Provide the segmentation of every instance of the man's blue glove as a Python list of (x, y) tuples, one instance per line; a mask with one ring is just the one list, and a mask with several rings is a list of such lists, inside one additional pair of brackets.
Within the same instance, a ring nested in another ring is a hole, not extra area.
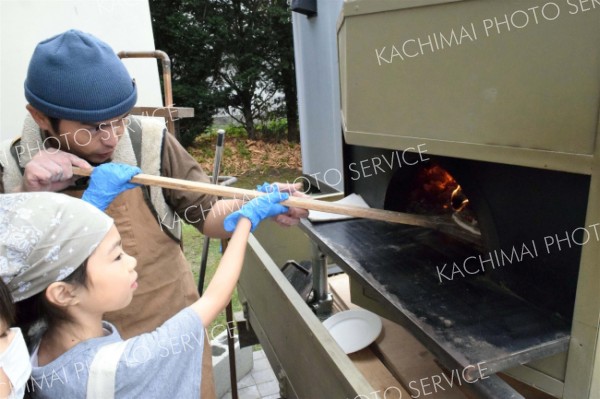
[(140, 168), (124, 164), (110, 163), (105, 163), (93, 169), (90, 182), (82, 197), (83, 200), (93, 205), (99, 209), (104, 211), (119, 194), (129, 189), (137, 187), (139, 185), (129, 182), (134, 176), (142, 172)]
[(285, 193), (280, 193), (276, 186), (268, 194), (254, 199), (246, 203), (237, 211), (232, 213), (225, 218), (224, 223), (224, 228), (226, 231), (233, 232), (241, 216), (250, 219), (252, 227), (250, 231), (254, 231), (261, 221), (269, 217), (288, 212), (288, 208), (278, 203), (289, 198), (289, 194)]

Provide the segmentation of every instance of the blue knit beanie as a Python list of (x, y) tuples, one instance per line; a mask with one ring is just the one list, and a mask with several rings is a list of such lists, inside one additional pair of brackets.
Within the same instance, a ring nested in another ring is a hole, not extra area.
[(126, 113), (134, 106), (137, 100), (137, 90), (135, 84), (124, 65), (108, 44), (89, 34), (76, 30), (70, 30), (38, 43), (30, 62), (25, 83), (25, 97), (32, 106), (46, 115), (51, 117), (82, 122), (98, 122), (108, 120)]

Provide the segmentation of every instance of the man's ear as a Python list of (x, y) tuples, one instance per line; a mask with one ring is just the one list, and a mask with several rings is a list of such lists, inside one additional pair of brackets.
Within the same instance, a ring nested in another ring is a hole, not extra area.
[(40, 111), (35, 108), (31, 105), (27, 103), (26, 108), (37, 124), (41, 129), (50, 132), (54, 133), (50, 121), (48, 117)]
[(71, 306), (78, 304), (80, 300), (77, 294), (75, 285), (70, 284), (65, 282), (59, 281), (60, 282), (55, 282), (49, 285), (45, 292), (46, 298), (49, 302), (61, 308)]

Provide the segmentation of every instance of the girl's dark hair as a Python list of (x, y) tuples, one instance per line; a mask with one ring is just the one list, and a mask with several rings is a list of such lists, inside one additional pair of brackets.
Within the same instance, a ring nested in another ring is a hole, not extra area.
[[(39, 322), (43, 322), (48, 329), (52, 329), (62, 323), (71, 322), (72, 320), (64, 310), (49, 302), (46, 296), (46, 290), (41, 292), (25, 300), (16, 303), (17, 324), (22, 330), (28, 345), (33, 344), (32, 338), (35, 338), (36, 331), (30, 331), (32, 327)], [(86, 261), (71, 274), (61, 281), (76, 285), (87, 287), (87, 258)]]
[(7, 327), (11, 327), (15, 322), (15, 307), (12, 300), (12, 297), (8, 288), (1, 278), (0, 280), (0, 316), (3, 321), (7, 324)]

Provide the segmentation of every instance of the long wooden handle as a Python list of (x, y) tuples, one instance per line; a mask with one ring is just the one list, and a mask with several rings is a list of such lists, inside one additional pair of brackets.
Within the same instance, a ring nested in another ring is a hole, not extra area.
[[(392, 211), (339, 204), (307, 198), (296, 197), (290, 196), (287, 200), (280, 202), (285, 206), (338, 214), (383, 221), (430, 228), (445, 231), (444, 226), (450, 229), (451, 223), (439, 217), (418, 215), (396, 212)], [(246, 201), (265, 195), (264, 193), (258, 191), (212, 184), (145, 174), (138, 174), (131, 179), (132, 183), (154, 186), (171, 189), (196, 192)], [(74, 175), (90, 176), (92, 169), (73, 168)]]

